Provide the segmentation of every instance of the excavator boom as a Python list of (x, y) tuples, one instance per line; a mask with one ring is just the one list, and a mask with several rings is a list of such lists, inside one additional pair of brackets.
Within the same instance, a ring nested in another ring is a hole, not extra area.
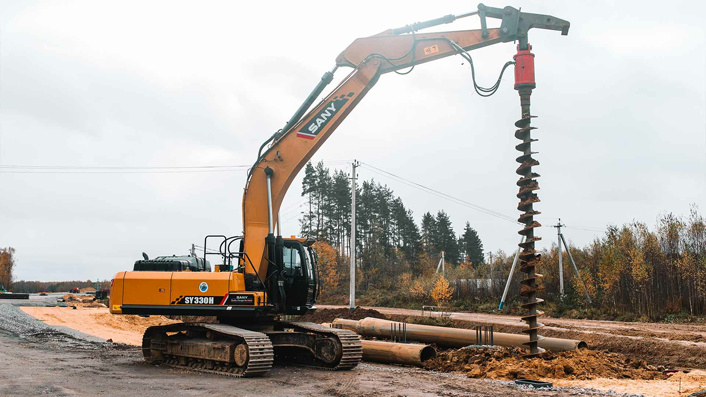
[[(319, 148), (363, 98), (382, 74), (416, 66), (420, 64), (499, 43), (516, 40), (526, 41), (528, 30), (532, 28), (559, 30), (564, 34), (568, 34), (569, 22), (547, 15), (523, 13), (511, 7), (500, 9), (492, 8), (479, 4), (479, 11), (456, 16), (450, 15), (432, 20), (385, 31), (373, 36), (357, 39), (336, 58), (336, 69), (349, 66), (354, 70), (315, 107), (299, 120), (303, 108), (307, 108), (332, 78), (332, 72), (327, 72), (318, 86), (283, 129), (265, 143), (272, 143), (265, 152), (258, 155), (258, 159), (250, 171), (242, 206), (244, 238), (244, 250), (253, 261), (254, 267), (246, 271), (258, 272), (261, 278), (267, 278), (268, 266), (275, 261), (268, 258), (266, 237), (273, 234), (280, 207), (288, 189), (296, 176)], [(416, 34), (417, 30), (450, 22), (476, 14), (481, 15), (482, 29)], [(502, 19), (501, 28), (487, 29), (485, 16)]]

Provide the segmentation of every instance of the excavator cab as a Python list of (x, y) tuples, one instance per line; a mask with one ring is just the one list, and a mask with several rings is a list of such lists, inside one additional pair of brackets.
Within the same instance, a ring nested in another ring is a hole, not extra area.
[[(204, 257), (199, 259), (206, 263), (207, 256), (212, 255), (219, 256), (222, 263), (215, 266), (216, 272), (235, 272), (244, 274), (245, 291), (269, 291), (268, 303), (274, 307), (276, 312), (284, 314), (303, 314), (316, 309), (315, 304), (319, 289), (318, 268), (317, 256), (312, 246), (316, 240), (309, 238), (298, 238), (294, 236), (287, 238), (278, 237), (276, 241), (281, 241), (281, 255), (278, 255), (277, 243), (272, 245), (273, 260), (266, 277), (261, 278), (248, 269), (255, 270), (249, 257), (243, 251), (243, 240), (241, 236), (227, 237), (223, 235), (208, 235), (204, 241)], [(212, 250), (208, 248), (209, 239), (221, 240), (218, 249)], [(237, 252), (233, 246), (239, 246)]]

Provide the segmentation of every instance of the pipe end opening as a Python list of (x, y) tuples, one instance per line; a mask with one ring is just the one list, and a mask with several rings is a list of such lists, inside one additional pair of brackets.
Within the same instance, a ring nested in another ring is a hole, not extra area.
[(423, 362), (436, 358), (436, 351), (433, 347), (429, 346), (426, 346), (421, 350), (420, 355), (420, 361)]

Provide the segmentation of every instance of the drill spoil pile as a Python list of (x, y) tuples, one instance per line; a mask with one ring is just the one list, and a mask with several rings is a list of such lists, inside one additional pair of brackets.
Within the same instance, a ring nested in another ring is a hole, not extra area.
[(355, 320), (359, 320), (370, 317), (373, 318), (379, 318), (383, 319), (387, 317), (376, 310), (357, 307), (353, 310), (348, 309), (350, 308), (324, 309), (318, 309), (313, 312), (309, 312), (303, 316), (300, 317), (298, 321), (304, 321), (318, 323), (328, 323), (333, 322), (334, 319), (341, 318)]
[(632, 360), (619, 354), (581, 349), (556, 353), (552, 352), (545, 352), (533, 358), (523, 358), (524, 350), (517, 348), (499, 347), (497, 348), (465, 348), (437, 353), (437, 358), (424, 362), (427, 369), (444, 372), (464, 372), (472, 378), (509, 379), (544, 379), (549, 378), (556, 379), (587, 380), (599, 378), (652, 380), (668, 378), (657, 367), (649, 365), (642, 361)]

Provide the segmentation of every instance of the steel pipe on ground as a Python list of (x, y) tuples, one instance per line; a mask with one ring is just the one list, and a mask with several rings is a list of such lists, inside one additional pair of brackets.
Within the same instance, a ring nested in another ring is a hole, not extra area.
[(334, 328), (338, 328), (347, 329), (352, 331), (357, 332), (358, 322), (358, 320), (354, 320), (344, 319), (337, 318), (336, 320), (335, 318), (332, 324)]
[[(407, 339), (424, 343), (434, 343), (441, 346), (452, 347), (462, 347), (483, 343), (477, 340), (475, 330), (412, 324), (407, 323), (406, 328)], [(352, 320), (334, 319), (334, 326), (353, 330), (362, 336), (390, 338), (392, 321), (373, 318), (368, 317), (357, 322)], [(544, 338), (539, 341), (539, 346), (549, 351), (563, 351), (574, 350), (578, 348), (586, 348), (587, 344), (583, 341), (570, 339)], [(525, 335), (502, 333), (495, 332), (493, 336), (495, 345), (511, 347), (528, 347), (524, 344), (529, 342), (529, 337)], [(356, 323), (354, 329), (352, 323)]]
[(399, 343), (381, 341), (361, 340), (363, 352), (363, 360), (373, 362), (423, 366), (423, 362), (436, 357), (436, 352), (434, 348), (428, 345), (421, 344)]

